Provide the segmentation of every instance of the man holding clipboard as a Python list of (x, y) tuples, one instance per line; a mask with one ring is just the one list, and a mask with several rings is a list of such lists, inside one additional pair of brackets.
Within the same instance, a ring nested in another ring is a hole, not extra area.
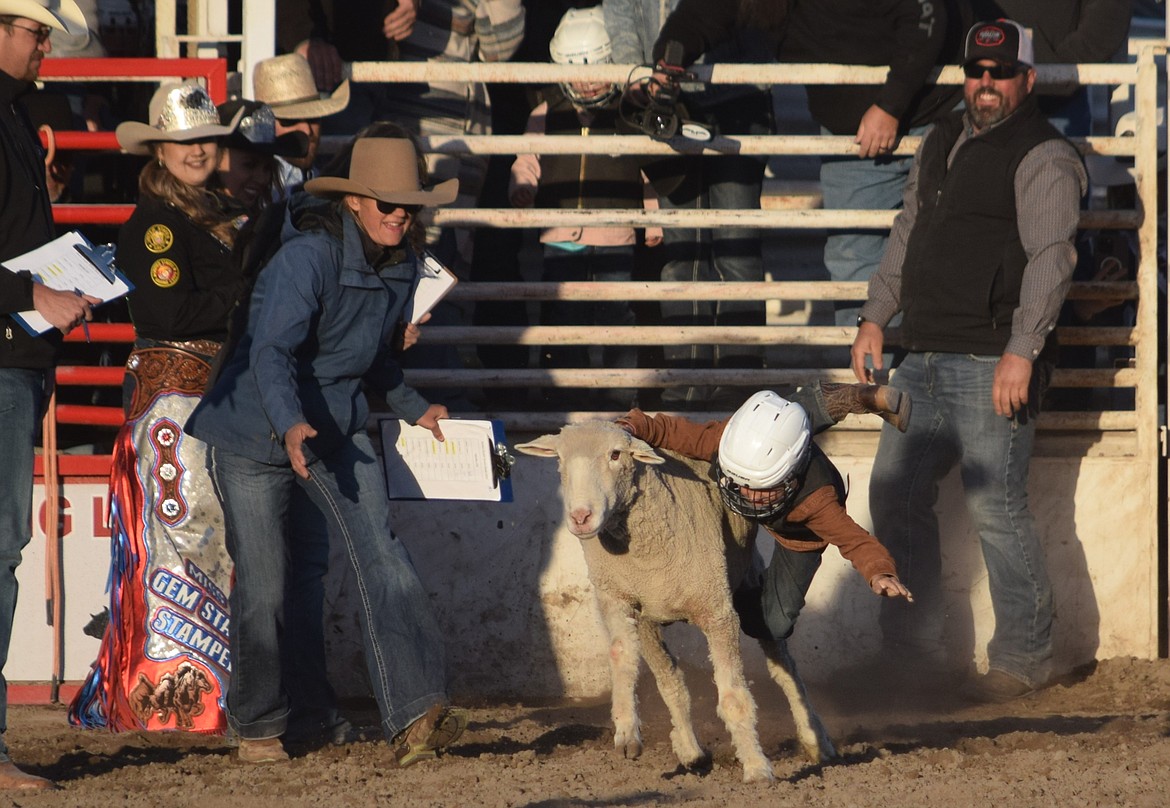
[[(31, 538), (32, 487), (35, 440), (50, 369), (54, 366), (63, 333), (92, 318), (90, 308), (98, 299), (33, 283), (32, 276), (0, 269), (0, 455), (6, 458), (7, 468), (0, 476), (0, 790), (42, 790), (56, 788), (51, 781), (22, 772), (9, 758), (3, 735), (6, 728), (6, 686), (2, 674), (12, 633), (17, 593), (15, 570), (21, 561), (21, 551)], [(44, 56), (52, 49), (48, 36), (54, 30), (85, 34), (87, 30), (83, 16), (73, 0), (0, 0), (0, 199), (5, 200), (0, 215), (0, 263), (41, 246), (53, 238), (54, 230), (42, 151), (33, 128), (18, 99), (32, 88)], [(39, 313), (57, 330), (34, 338), (9, 315), (31, 309)]]

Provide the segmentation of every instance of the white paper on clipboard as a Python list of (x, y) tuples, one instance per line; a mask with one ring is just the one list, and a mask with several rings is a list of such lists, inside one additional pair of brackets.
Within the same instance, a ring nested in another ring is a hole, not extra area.
[(498, 472), (493, 456), (504, 439), (502, 421), (445, 419), (439, 422), (445, 438), (442, 442), (436, 440), (430, 430), (391, 418), (379, 419), (388, 496), (392, 499), (422, 499), (473, 500), (512, 502), (511, 480)]
[(409, 303), (409, 315), (406, 320), (414, 325), (443, 298), (448, 294), (458, 281), (457, 277), (435, 257), (428, 252), (423, 254), (411, 299)]

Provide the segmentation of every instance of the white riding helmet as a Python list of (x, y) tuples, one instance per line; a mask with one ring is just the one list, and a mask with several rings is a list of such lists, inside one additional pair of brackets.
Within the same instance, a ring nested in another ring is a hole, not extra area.
[[(550, 42), (549, 49), (552, 60), (558, 64), (577, 64), (581, 65), (611, 63), (612, 44), (605, 26), (603, 12), (600, 6), (580, 9), (569, 9), (562, 18)], [(617, 96), (617, 84), (562, 82), (561, 87), (566, 96), (577, 105), (589, 107), (604, 105)]]
[[(757, 519), (771, 517), (786, 509), (799, 489), (810, 457), (811, 436), (808, 417), (804, 409), (771, 391), (760, 391), (751, 396), (732, 416), (725, 427), (718, 449), (718, 472), (720, 493), (726, 505), (737, 513)], [(741, 494), (740, 487), (762, 490), (779, 489), (780, 496), (765, 504), (753, 503)]]

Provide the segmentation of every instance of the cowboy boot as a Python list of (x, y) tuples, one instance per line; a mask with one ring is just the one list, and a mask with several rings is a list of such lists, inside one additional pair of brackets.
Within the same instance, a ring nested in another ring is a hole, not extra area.
[(911, 398), (909, 394), (886, 385), (863, 384), (827, 383), (821, 382), (820, 387), (825, 402), (827, 414), (837, 423), (848, 414), (875, 414), (902, 432), (906, 432), (911, 412)]

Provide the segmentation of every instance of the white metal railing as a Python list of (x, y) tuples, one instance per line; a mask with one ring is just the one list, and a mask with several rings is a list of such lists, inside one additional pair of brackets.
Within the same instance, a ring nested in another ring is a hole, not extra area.
[[(683, 227), (735, 226), (787, 230), (890, 227), (894, 211), (790, 210), (537, 210), (445, 208), (434, 212), (432, 221), (442, 226), (532, 228), (555, 226), (616, 225)], [(450, 326), (429, 328), (426, 339), (441, 343), (535, 345), (566, 344), (685, 344), (694, 341), (716, 344), (847, 346), (852, 340), (852, 329), (809, 326), (778, 326), (729, 328), (691, 327), (576, 328), (563, 326), (538, 326), (510, 329)], [(824, 155), (857, 153), (850, 137), (776, 135), (753, 137), (722, 137), (705, 144), (677, 139), (667, 145), (642, 136), (591, 137), (555, 136), (450, 136), (423, 138), (424, 149), (444, 154), (624, 154), (731, 153), (769, 155)], [(455, 298), (466, 300), (679, 299), (858, 300), (866, 295), (862, 284), (778, 281), (765, 284), (690, 285), (642, 284), (461, 284)], [(639, 371), (593, 370), (458, 371), (468, 385), (662, 386), (672, 384), (790, 384), (815, 377), (848, 378), (848, 372), (834, 367), (800, 370), (733, 371), (648, 369)], [(351, 77), (361, 81), (443, 81), (542, 82), (577, 79), (625, 81), (633, 66), (595, 66), (588, 68), (542, 64), (354, 63)], [(1145, 240), (1138, 282), (1076, 283), (1069, 298), (1135, 299), (1154, 277), (1153, 245), (1156, 240), (1156, 217), (1140, 213), (1157, 211), (1157, 199), (1142, 197), (1141, 210), (1084, 211), (1081, 227), (1139, 230)], [(872, 83), (884, 81), (885, 68), (826, 65), (719, 65), (695, 69), (702, 77), (716, 83), (787, 84)], [(1040, 86), (1074, 83), (1144, 86), (1147, 107), (1154, 87), (1153, 60), (1161, 45), (1144, 48), (1138, 64), (1051, 65), (1038, 68)], [(1119, 386), (1135, 388), (1143, 411), (1142, 390), (1157, 385), (1151, 350), (1139, 350), (1132, 369), (1058, 371), (1054, 384), (1075, 387)], [(1147, 346), (1156, 344), (1156, 323), (1150, 306), (1142, 306), (1135, 328), (1063, 328), (1058, 332), (1064, 344)], [(1140, 187), (1149, 191), (1149, 155), (1153, 154), (1152, 127), (1139, 127), (1137, 137), (1092, 137), (1073, 140), (1083, 154), (1136, 158)], [(1142, 416), (1127, 412), (1045, 414), (1044, 428), (1135, 429)], [(411, 380), (422, 385), (452, 383), (450, 371), (412, 371)], [(940, 83), (961, 83), (959, 67), (938, 70)], [(918, 139), (905, 138), (896, 153), (913, 154)]]

